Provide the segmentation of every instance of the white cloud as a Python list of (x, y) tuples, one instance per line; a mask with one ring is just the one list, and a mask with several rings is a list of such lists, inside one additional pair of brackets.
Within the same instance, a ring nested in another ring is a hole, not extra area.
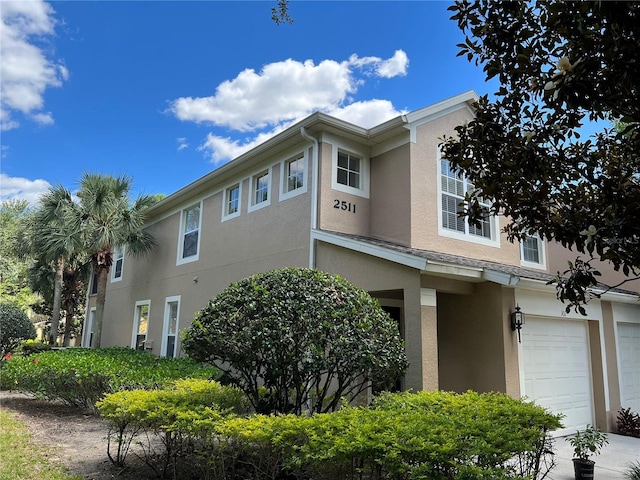
[(177, 150), (180, 151), (185, 149), (189, 147), (189, 145), (185, 137), (180, 137), (176, 139), (178, 146)]
[(350, 57), (349, 62), (352, 66), (358, 67), (362, 69), (369, 75), (373, 75), (384, 78), (391, 78), (397, 76), (402, 76), (406, 75), (409, 62), (408, 57), (405, 52), (401, 50), (397, 50), (391, 58), (386, 60), (372, 56), (360, 58), (355, 54)]
[(32, 205), (36, 205), (41, 195), (47, 191), (52, 186), (45, 180), (41, 179), (31, 180), (19, 177), (11, 177), (1, 172), (0, 177), (0, 200), (5, 201), (5, 200), (22, 199), (26, 200)]
[(405, 51), (399, 50), (390, 58), (385, 60), (378, 57), (359, 57), (353, 54), (347, 61), (324, 60), (316, 65), (311, 59), (301, 62), (290, 59), (265, 65), (259, 73), (250, 68), (240, 72), (234, 79), (225, 81), (217, 86), (214, 95), (206, 97), (182, 97), (172, 101), (168, 110), (180, 120), (207, 123), (230, 130), (242, 132), (263, 131), (256, 136), (242, 141), (210, 132), (198, 150), (210, 152), (211, 160), (217, 164), (241, 154), (315, 111), (321, 111), (364, 127), (371, 127), (403, 113), (395, 110), (391, 102), (384, 100), (360, 101), (352, 104), (352, 97), (369, 76), (389, 78), (406, 74), (409, 61)]
[(49, 112), (42, 112), (44, 105), (43, 95), (47, 88), (61, 86), (63, 81), (68, 79), (68, 71), (65, 66), (47, 57), (43, 49), (33, 43), (33, 39), (43, 40), (54, 35), (55, 21), (53, 7), (41, 0), (3, 2), (0, 11), (2, 26), (0, 33), (0, 75), (2, 79), (0, 90), (1, 99), (0, 112), (1, 130), (8, 130), (19, 127), (19, 122), (11, 116), (17, 112), (23, 114), (41, 124), (53, 124), (53, 115)]

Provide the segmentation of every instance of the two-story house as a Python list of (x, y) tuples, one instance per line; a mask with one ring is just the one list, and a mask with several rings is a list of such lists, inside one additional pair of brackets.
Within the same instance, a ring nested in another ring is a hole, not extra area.
[[(455, 126), (473, 118), (474, 92), (468, 92), (366, 129), (317, 112), (171, 195), (150, 209), (149, 228), (159, 243), (152, 256), (142, 259), (130, 257), (121, 249), (116, 251), (107, 294), (101, 346), (119, 345), (147, 349), (160, 356), (175, 356), (181, 353), (180, 331), (188, 327), (195, 312), (231, 283), (251, 274), (288, 266), (310, 267), (340, 275), (371, 293), (397, 321), (405, 342), (410, 366), (402, 382), (405, 389), (500, 391), (517, 397), (527, 396), (565, 415), (566, 433), (593, 422), (607, 429), (620, 405), (640, 411), (640, 307), (636, 296), (612, 292), (587, 305), (587, 317), (565, 312), (547, 281), (551, 278), (546, 244), (534, 236), (522, 244), (509, 243), (500, 231), (506, 219), (494, 216), (476, 228), (457, 216), (458, 206), (470, 186), (464, 177), (454, 175), (437, 147), (443, 135), (454, 133)], [(83, 346), (90, 343), (94, 297), (89, 296)], [(513, 332), (510, 318), (518, 305), (527, 317), (521, 331)]]

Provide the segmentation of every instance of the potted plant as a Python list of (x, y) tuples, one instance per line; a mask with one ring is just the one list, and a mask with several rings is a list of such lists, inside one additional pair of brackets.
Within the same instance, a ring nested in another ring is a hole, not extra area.
[(577, 431), (575, 435), (567, 440), (574, 449), (574, 456), (573, 460), (575, 477), (576, 480), (580, 480), (587, 479), (592, 480), (594, 477), (594, 468), (595, 462), (589, 458), (593, 455), (598, 455), (605, 444), (608, 444), (607, 435), (591, 425), (587, 425), (586, 429), (583, 432)]

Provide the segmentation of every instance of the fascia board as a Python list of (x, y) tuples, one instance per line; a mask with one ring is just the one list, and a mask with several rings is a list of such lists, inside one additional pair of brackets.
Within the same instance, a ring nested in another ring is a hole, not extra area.
[(518, 276), (511, 274), (488, 269), (483, 270), (483, 278), (488, 281), (505, 286), (515, 286), (519, 283), (520, 279)]
[(427, 259), (406, 253), (397, 252), (381, 247), (369, 244), (353, 239), (335, 235), (318, 230), (312, 230), (312, 239), (320, 241), (370, 255), (399, 264), (421, 270), (425, 269), (427, 265)]

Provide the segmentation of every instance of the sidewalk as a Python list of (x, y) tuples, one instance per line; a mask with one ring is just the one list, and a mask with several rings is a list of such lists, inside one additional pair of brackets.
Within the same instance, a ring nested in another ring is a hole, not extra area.
[[(640, 438), (611, 434), (607, 434), (608, 444), (603, 447), (601, 454), (590, 458), (595, 461), (594, 480), (623, 480), (627, 478), (624, 474), (633, 462), (640, 462)], [(574, 480), (573, 460), (573, 449), (565, 437), (555, 438), (555, 453), (556, 466), (551, 471), (548, 478), (552, 480)]]

